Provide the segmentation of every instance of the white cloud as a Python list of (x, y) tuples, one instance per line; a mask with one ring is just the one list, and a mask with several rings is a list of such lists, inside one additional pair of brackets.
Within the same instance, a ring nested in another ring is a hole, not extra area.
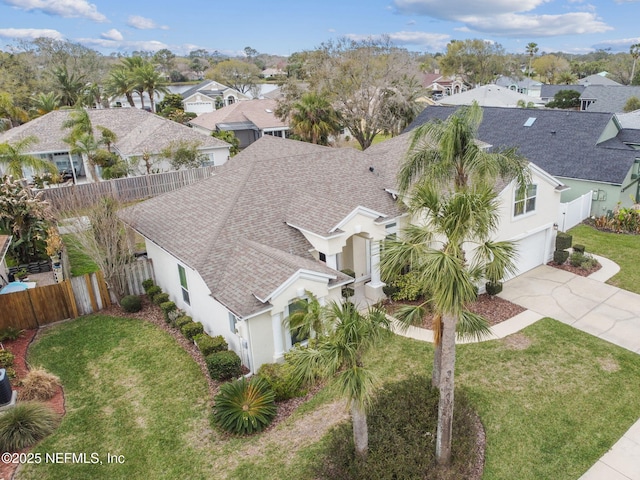
[(139, 30), (156, 29), (160, 29), (167, 30), (170, 28), (167, 26), (159, 26), (154, 20), (141, 16), (133, 15), (128, 17), (127, 25)]
[(464, 31), (473, 31), (502, 36), (528, 37), (535, 36), (555, 36), (573, 34), (602, 33), (614, 29), (597, 17), (593, 11), (591, 7), (576, 5), (576, 9), (583, 10), (558, 15), (536, 14), (531, 12), (551, 0), (485, 0), (481, 2), (474, 0), (450, 0), (446, 1), (436, 0), (393, 0), (397, 10), (402, 14), (424, 15), (443, 20), (463, 23)]
[(79, 38), (74, 40), (84, 45), (96, 48), (100, 48), (109, 49), (115, 51), (132, 51), (136, 50), (141, 51), (157, 51), (162, 49), (169, 48), (169, 46), (162, 42), (153, 40), (147, 41), (117, 41), (112, 39), (102, 38)]
[(0, 37), (11, 39), (31, 40), (42, 37), (58, 40), (64, 40), (64, 35), (57, 31), (52, 29), (27, 29), (7, 28), (5, 29), (0, 29)]
[(635, 44), (640, 43), (640, 37), (630, 37), (632, 38), (615, 39), (603, 41), (595, 45), (594, 44), (594, 48), (600, 49), (609, 48), (616, 51), (621, 51), (628, 52), (631, 45)]
[(418, 45), (423, 46), (429, 49), (440, 50), (446, 46), (451, 37), (447, 34), (442, 34), (413, 31), (401, 31), (379, 35), (370, 35), (348, 34), (344, 37), (357, 41), (372, 39), (380, 39), (384, 36), (386, 36), (394, 43), (400, 45)]
[(110, 29), (109, 31), (105, 32), (100, 35), (103, 39), (118, 41), (122, 41), (124, 37), (123, 36), (121, 32), (116, 29)]
[(640, 0), (614, 0), (616, 4), (617, 3), (619, 4), (626, 3), (635, 3), (640, 2)]
[(60, 16), (66, 18), (86, 18), (98, 22), (108, 22), (107, 17), (98, 11), (97, 6), (89, 3), (85, 0), (1, 0), (6, 4), (28, 11), (37, 10), (50, 15)]

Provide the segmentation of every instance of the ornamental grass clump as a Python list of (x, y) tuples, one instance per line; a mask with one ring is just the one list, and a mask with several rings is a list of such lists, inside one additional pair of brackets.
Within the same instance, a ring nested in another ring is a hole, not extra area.
[(59, 420), (59, 415), (45, 405), (39, 402), (20, 402), (0, 416), (0, 449), (4, 452), (8, 452), (20, 450), (31, 446), (46, 436), (52, 433), (58, 424)]
[(238, 435), (247, 435), (261, 431), (270, 424), (275, 417), (277, 412), (274, 393), (264, 379), (256, 376), (247, 381), (244, 377), (239, 380), (222, 385), (219, 393), (215, 398), (214, 418), (219, 426), (226, 431)]
[(38, 400), (43, 401), (51, 399), (55, 394), (61, 383), (58, 377), (42, 368), (34, 368), (21, 380), (21, 388), (18, 395), (20, 400)]

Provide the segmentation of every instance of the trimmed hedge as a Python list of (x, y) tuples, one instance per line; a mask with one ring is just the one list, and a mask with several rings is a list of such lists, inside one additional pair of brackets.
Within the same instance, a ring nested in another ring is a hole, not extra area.
[(572, 244), (572, 235), (570, 235), (564, 232), (558, 232), (556, 236), (556, 250), (564, 250), (570, 248)]
[(568, 251), (564, 250), (555, 250), (553, 256), (553, 262), (559, 265), (564, 264), (569, 257), (570, 253)]
[(190, 340), (193, 340), (195, 336), (203, 333), (204, 331), (203, 325), (200, 323), (191, 321), (191, 322), (186, 324), (181, 327), (181, 331), (184, 336)]
[(120, 300), (120, 305), (125, 312), (130, 313), (134, 313), (139, 312), (142, 308), (142, 303), (140, 297), (135, 295), (127, 295)]
[(159, 293), (154, 296), (153, 297), (153, 303), (159, 306), (163, 303), (170, 301), (169, 294), (165, 293)]
[(153, 280), (149, 278), (150, 279), (147, 279), (142, 282), (142, 286), (145, 291), (145, 293), (148, 293), (148, 291), (151, 287), (155, 286), (155, 284)]
[(573, 251), (579, 253), (585, 253), (585, 246), (581, 244), (576, 244), (574, 245), (573, 246)]
[(194, 340), (198, 348), (205, 357), (211, 354), (222, 351), (228, 350), (228, 345), (224, 337), (220, 335), (212, 337), (205, 333), (202, 333), (195, 336)]
[(164, 302), (159, 305), (160, 308), (163, 312), (166, 323), (170, 323), (171, 320), (170, 315), (171, 313), (176, 311), (177, 307), (175, 303), (171, 301), (166, 301), (168, 302)]
[(153, 300), (154, 296), (158, 294), (162, 293), (162, 289), (158, 286), (154, 285), (154, 286), (149, 287), (146, 291), (147, 296), (152, 300)]
[(490, 296), (496, 295), (502, 291), (503, 289), (503, 284), (500, 282), (487, 282), (485, 286), (487, 294), (492, 295)]
[(176, 328), (180, 329), (186, 324), (193, 322), (193, 318), (187, 315), (183, 315), (178, 317), (173, 322)]
[(241, 360), (237, 354), (234, 351), (228, 350), (227, 351), (219, 352), (212, 354), (206, 357), (206, 362), (209, 373), (212, 379), (219, 381), (223, 381), (238, 377), (242, 375)]

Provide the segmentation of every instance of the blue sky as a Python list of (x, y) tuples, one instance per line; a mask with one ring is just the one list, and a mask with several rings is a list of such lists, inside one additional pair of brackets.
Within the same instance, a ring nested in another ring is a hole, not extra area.
[(282, 55), (315, 48), (325, 41), (342, 36), (356, 39), (387, 35), (398, 45), (413, 51), (432, 52), (443, 51), (451, 39), (477, 38), (498, 42), (509, 52), (522, 53), (529, 42), (536, 42), (541, 52), (562, 51), (570, 53), (584, 53), (600, 48), (628, 52), (630, 44), (640, 43), (640, 0), (297, 0), (245, 1), (191, 0), (182, 2), (155, 0), (0, 0), (0, 49), (6, 50), (16, 38), (29, 40), (41, 36), (74, 41), (104, 53), (168, 49), (181, 56), (196, 48), (238, 56), (247, 45), (262, 53)]

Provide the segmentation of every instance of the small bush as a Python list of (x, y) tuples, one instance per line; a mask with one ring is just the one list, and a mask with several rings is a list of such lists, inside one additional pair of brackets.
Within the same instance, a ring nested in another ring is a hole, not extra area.
[(171, 301), (166, 301), (168, 302), (164, 302), (159, 305), (160, 308), (163, 312), (166, 323), (170, 323), (171, 319), (171, 313), (176, 311), (177, 307), (175, 303)]
[(60, 380), (57, 376), (52, 374), (41, 368), (34, 368), (21, 380), (21, 388), (19, 391), (19, 400), (38, 400), (43, 401), (48, 400), (54, 396), (60, 384)]
[(178, 316), (173, 322), (176, 328), (181, 329), (185, 324), (192, 323), (193, 321), (192, 317), (191, 317), (187, 315), (181, 315), (183, 316)]
[(576, 252), (581, 253), (585, 253), (585, 246), (580, 244), (574, 244), (573, 247), (573, 251)]
[(122, 308), (125, 312), (132, 313), (139, 312), (142, 308), (142, 303), (140, 297), (135, 295), (127, 295), (120, 300), (120, 304)]
[(8, 340), (15, 340), (21, 337), (24, 332), (24, 330), (10, 326), (0, 330), (0, 343)]
[(351, 286), (344, 286), (342, 289), (342, 298), (343, 296), (346, 300), (347, 299), (354, 296), (355, 292), (354, 288)]
[(579, 252), (574, 252), (570, 254), (569, 258), (569, 262), (572, 266), (576, 267), (580, 267), (582, 263), (583, 263), (585, 259), (585, 255), (583, 253)]
[(195, 322), (191, 322), (186, 324), (181, 327), (181, 331), (184, 336), (190, 340), (193, 340), (195, 336), (203, 333), (204, 331), (203, 324)]
[(209, 355), (217, 352), (224, 351), (228, 350), (228, 345), (226, 341), (223, 336), (219, 335), (219, 336), (212, 337), (204, 333), (202, 333), (195, 336), (194, 340), (198, 348), (205, 357)]
[(295, 380), (291, 366), (287, 363), (271, 363), (269, 364), (263, 364), (258, 371), (257, 375), (265, 380), (270, 386), (274, 392), (276, 401), (284, 401), (296, 397), (301, 396), (305, 393), (300, 387), (299, 383)]
[(243, 378), (239, 380), (222, 385), (219, 393), (215, 398), (215, 406), (214, 417), (218, 425), (226, 431), (240, 435), (246, 435), (261, 431), (272, 422), (277, 412), (274, 399), (274, 394), (269, 385), (265, 380), (259, 377), (254, 377), (250, 380)]
[(394, 284), (398, 289), (392, 298), (393, 300), (400, 301), (415, 301), (423, 295), (421, 282), (419, 281), (415, 272), (409, 272), (403, 275), (399, 275), (394, 281)]
[(392, 299), (392, 298), (398, 293), (399, 289), (395, 284), (391, 283), (384, 286), (383, 287), (383, 292), (387, 297)]
[(0, 368), (7, 368), (13, 366), (14, 362), (14, 355), (10, 352), (6, 350), (0, 350)]
[(31, 446), (46, 436), (53, 432), (57, 425), (60, 417), (52, 410), (44, 404), (37, 402), (20, 402), (0, 416), (0, 450), (7, 452), (20, 450)]
[(228, 350), (227, 351), (219, 352), (212, 354), (206, 357), (206, 363), (210, 375), (214, 380), (223, 381), (239, 377), (242, 373), (241, 364), (241, 360), (237, 354), (234, 351)]
[(572, 235), (570, 235), (564, 232), (558, 232), (556, 236), (556, 250), (564, 250), (570, 248), (572, 243)]
[(146, 294), (151, 301), (155, 296), (156, 295), (162, 293), (162, 289), (158, 286), (155, 285), (150, 287), (150, 288), (146, 290)]
[(503, 284), (500, 282), (487, 282), (485, 286), (486, 290), (486, 293), (492, 296), (495, 295), (499, 294), (503, 289)]
[(169, 296), (169, 294), (165, 293), (157, 293), (153, 298), (153, 302), (154, 304), (159, 306), (163, 303), (168, 302), (170, 301)]
[(569, 252), (564, 250), (556, 250), (553, 255), (553, 259), (554, 263), (560, 265), (565, 263), (569, 256)]
[(155, 285), (154, 281), (150, 278), (148, 279), (147, 279), (142, 282), (142, 286), (145, 291), (145, 293), (148, 293), (148, 290)]

